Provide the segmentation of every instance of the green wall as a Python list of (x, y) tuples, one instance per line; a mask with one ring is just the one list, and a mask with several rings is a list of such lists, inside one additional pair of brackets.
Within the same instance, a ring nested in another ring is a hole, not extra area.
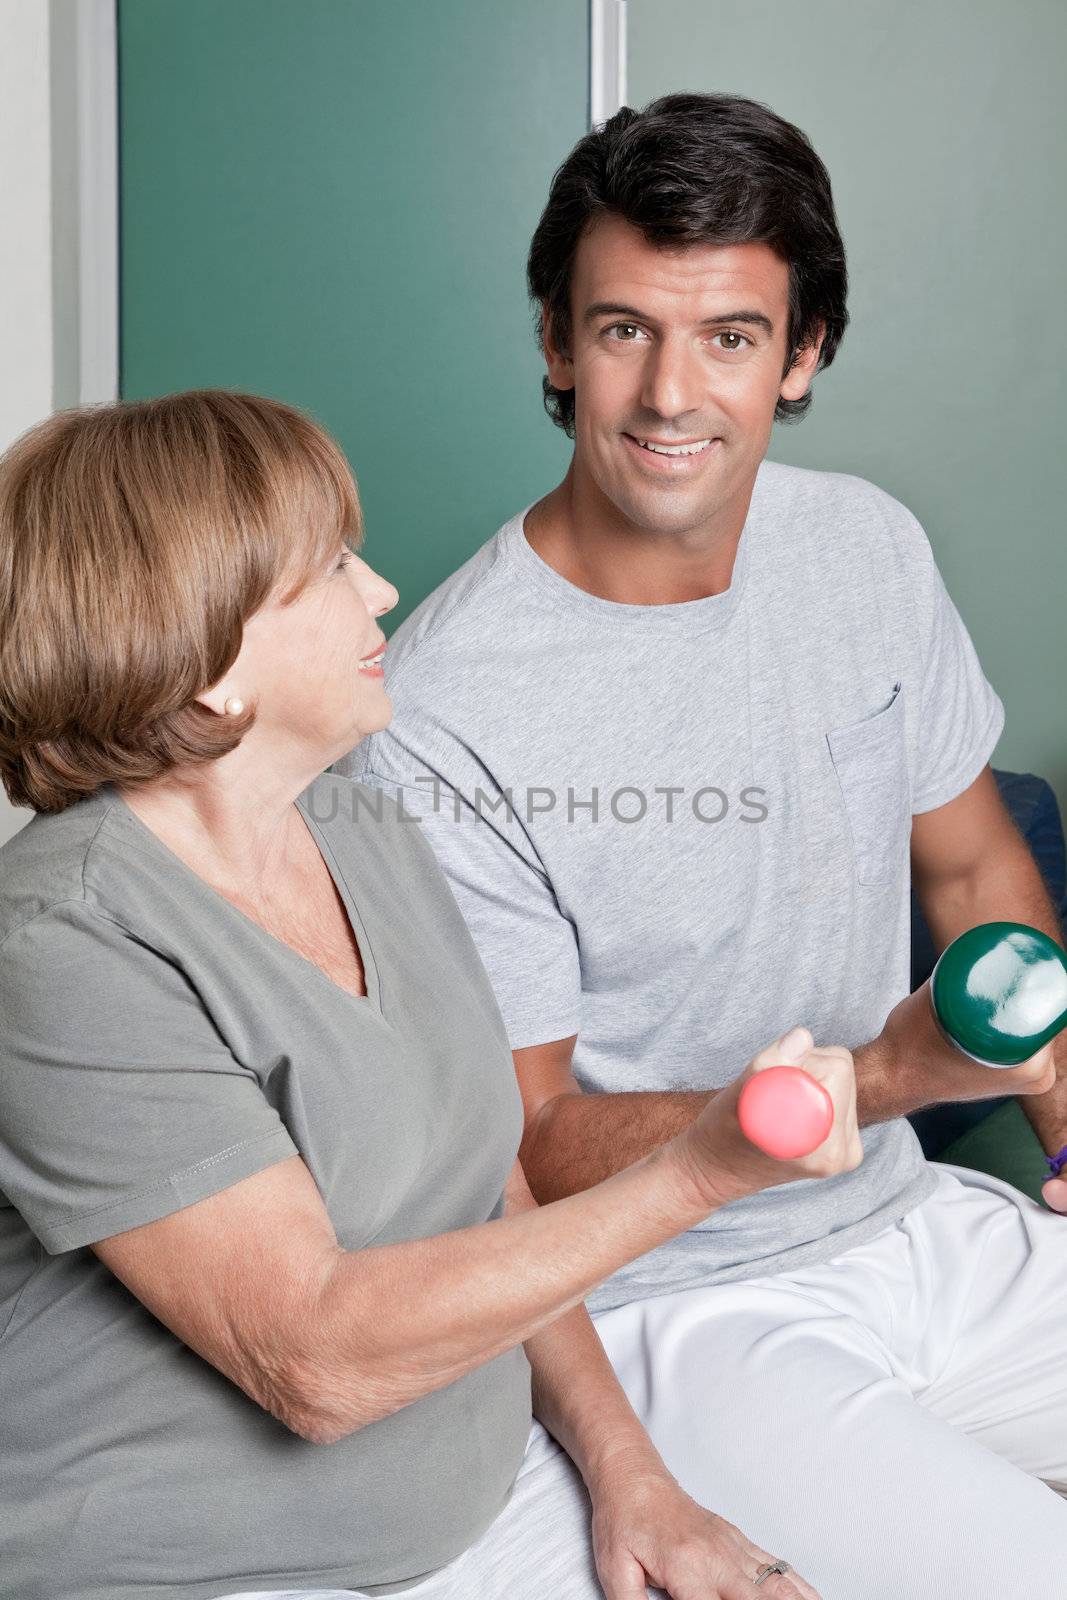
[(562, 478), (572, 447), (542, 412), (539, 358), (524, 283), (525, 255), (555, 168), (587, 127), (588, 29), (586, 0), (546, 0), (507, 7), (485, 0), (119, 0), (122, 395), (128, 399), (210, 384), (276, 396), (308, 409), (338, 437), (355, 471), (367, 523), (366, 558), (401, 590), (387, 631), (517, 510)]
[(673, 90), (737, 93), (759, 100), (804, 129), (829, 169), (849, 260), (852, 322), (833, 366), (816, 380), (814, 408), (800, 426), (775, 426), (769, 454), (775, 460), (862, 475), (901, 499), (923, 523), (949, 588), (1008, 715), (994, 764), (1048, 777), (1067, 817), (1067, 471), (1063, 262), (1067, 249), (1067, 213), (1062, 200), (1067, 132), (1062, 66), (1067, 58), (1067, 7), (1059, 0), (936, 0), (900, 0), (889, 6), (854, 0), (628, 0), (628, 102), (635, 106)]
[[(540, 0), (533, 6), (466, 0), (120, 0), (122, 391), (127, 398), (210, 383), (273, 394), (308, 408), (338, 436), (355, 469), (368, 522), (367, 556), (402, 592), (390, 629), (511, 514), (561, 478), (571, 446), (542, 413), (539, 360), (523, 278), (525, 252), (555, 168), (587, 125), (587, 0)], [(629, 104), (675, 89), (727, 90), (763, 100), (807, 131), (830, 169), (850, 262), (852, 324), (833, 368), (817, 380), (813, 413), (797, 428), (774, 428), (772, 458), (870, 477), (906, 503), (921, 520), (1009, 719), (994, 762), (1049, 777), (1067, 813), (1067, 549), (1060, 531), (1067, 489), (1064, 319), (1060, 313), (1067, 220), (1060, 198), (1067, 113), (1058, 78), (1067, 52), (1067, 8), (1050, 0), (943, 0), (933, 9), (908, 0), (890, 8), (845, 0), (629, 0)]]

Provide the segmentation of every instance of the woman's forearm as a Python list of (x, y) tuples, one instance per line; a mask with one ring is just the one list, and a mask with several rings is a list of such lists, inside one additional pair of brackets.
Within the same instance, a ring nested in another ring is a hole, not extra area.
[(308, 1321), (304, 1349), (294, 1363), (292, 1385), (301, 1402), (305, 1437), (329, 1443), (448, 1384), (536, 1333), (583, 1300), (592, 1288), (628, 1262), (697, 1223), (715, 1208), (715, 1197), (690, 1174), (676, 1144), (671, 1144), (585, 1192), (542, 1206), (514, 1211), (509, 1184), (509, 1214), (484, 1224), (402, 1244), (337, 1252)]
[[(628, 1398), (608, 1358), (585, 1305), (572, 1307), (525, 1342), (524, 1348), (531, 1367), (533, 1414), (574, 1460), (591, 1495), (595, 1496), (610, 1472), (622, 1462), (665, 1467)], [(509, 1186), (508, 1213), (537, 1209), (538, 1203), (529, 1188), (521, 1167), (517, 1164), (517, 1180)]]
[(532, 1372), (533, 1413), (573, 1459), (593, 1497), (614, 1471), (639, 1464), (667, 1470), (628, 1398), (608, 1358), (594, 1324), (584, 1306), (576, 1306), (524, 1343)]

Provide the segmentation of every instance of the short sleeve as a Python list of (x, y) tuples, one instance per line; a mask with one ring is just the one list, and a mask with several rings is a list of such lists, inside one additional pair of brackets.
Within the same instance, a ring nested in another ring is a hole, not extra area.
[(909, 514), (915, 536), (913, 548), (917, 559), (915, 600), (920, 622), (923, 672), (915, 770), (912, 785), (912, 813), (930, 811), (954, 799), (974, 781), (990, 759), (1004, 727), (1005, 713), (1001, 700), (985, 676), (969, 633), (945, 586), (924, 530)]
[(476, 780), (458, 748), (455, 761), (449, 761), (438, 742), (431, 760), (422, 761), (406, 748), (392, 725), (332, 769), (389, 794), (417, 824), (436, 857), (486, 970), (513, 1050), (578, 1033), (581, 986), (579, 951), (574, 923), (562, 912), (549, 879), (515, 810), (508, 817), (507, 796), (481, 772)]
[(296, 1152), (297, 1148), (252, 1071), (234, 1058), (184, 973), (168, 959), (84, 901), (69, 901), (51, 907), (11, 932), (0, 947), (0, 1188), (51, 1255), (76, 1248), (182, 1209)]

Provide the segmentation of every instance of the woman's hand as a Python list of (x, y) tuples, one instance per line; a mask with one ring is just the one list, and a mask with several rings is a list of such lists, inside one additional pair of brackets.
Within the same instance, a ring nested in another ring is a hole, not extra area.
[(695, 1502), (662, 1465), (649, 1464), (619, 1469), (593, 1487), (592, 1537), (597, 1573), (607, 1600), (646, 1600), (648, 1585), (665, 1591), (673, 1600), (821, 1600), (816, 1591), (796, 1573), (769, 1575), (757, 1590), (754, 1582), (760, 1568), (780, 1557), (788, 1560), (788, 1552), (769, 1552), (747, 1539), (737, 1527)]
[[(740, 1077), (713, 1096), (690, 1127), (671, 1142), (687, 1166), (710, 1210), (735, 1199), (790, 1181), (830, 1176), (859, 1167), (864, 1155), (857, 1122), (855, 1073), (851, 1052), (840, 1046), (815, 1047), (810, 1031), (798, 1026), (757, 1054)], [(746, 1138), (738, 1122), (737, 1105), (741, 1089), (755, 1073), (780, 1064), (800, 1066), (826, 1088), (833, 1104), (834, 1120), (828, 1137), (807, 1156), (781, 1161), (766, 1154)]]

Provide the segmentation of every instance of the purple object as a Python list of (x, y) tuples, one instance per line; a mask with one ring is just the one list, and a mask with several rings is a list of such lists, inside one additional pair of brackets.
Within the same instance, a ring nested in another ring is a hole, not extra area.
[(1062, 1170), (1067, 1163), (1067, 1145), (1064, 1145), (1054, 1157), (1046, 1157), (1046, 1163), (1049, 1169), (1049, 1177), (1059, 1177)]

